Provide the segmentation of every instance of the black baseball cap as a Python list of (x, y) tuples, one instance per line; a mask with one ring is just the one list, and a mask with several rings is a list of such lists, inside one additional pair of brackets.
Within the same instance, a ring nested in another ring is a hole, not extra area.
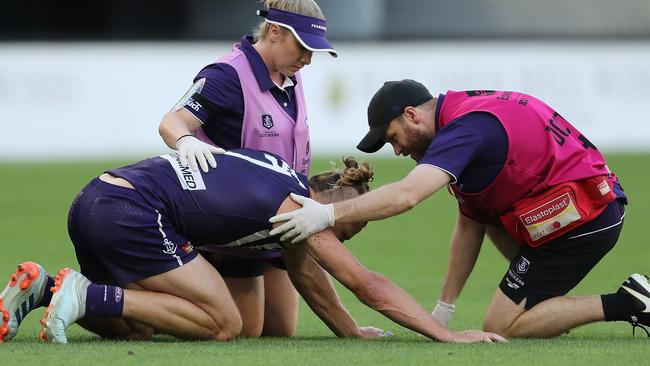
[(372, 153), (378, 151), (385, 143), (384, 138), (386, 130), (392, 120), (402, 115), (406, 106), (417, 106), (434, 98), (424, 85), (416, 81), (408, 79), (397, 81), (387, 81), (374, 95), (369, 103), (367, 112), (368, 116), (369, 131), (357, 146), (357, 149), (367, 153)]

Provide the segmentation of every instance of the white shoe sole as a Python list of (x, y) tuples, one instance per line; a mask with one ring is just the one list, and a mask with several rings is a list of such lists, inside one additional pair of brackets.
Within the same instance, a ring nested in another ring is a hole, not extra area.
[(17, 334), (19, 325), (27, 315), (42, 299), (47, 281), (47, 275), (43, 267), (36, 263), (32, 262), (25, 262), (18, 265), (16, 272), (10, 276), (9, 282), (6, 288), (0, 294), (0, 343), (9, 341)]

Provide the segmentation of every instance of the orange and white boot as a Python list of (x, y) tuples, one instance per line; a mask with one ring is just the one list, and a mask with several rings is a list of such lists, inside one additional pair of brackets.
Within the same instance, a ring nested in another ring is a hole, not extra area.
[(41, 321), (42, 327), (40, 338), (48, 342), (66, 344), (67, 340), (65, 332), (67, 328), (85, 315), (87, 287), (92, 283), (84, 276), (80, 273), (68, 268), (61, 269), (55, 278), (55, 285), (52, 289), (53, 295), (50, 304)]
[(0, 343), (9, 341), (16, 335), (21, 322), (41, 301), (46, 290), (48, 280), (48, 276), (43, 267), (36, 263), (32, 262), (25, 262), (18, 265), (16, 272), (10, 276), (9, 282), (5, 289), (0, 293)]

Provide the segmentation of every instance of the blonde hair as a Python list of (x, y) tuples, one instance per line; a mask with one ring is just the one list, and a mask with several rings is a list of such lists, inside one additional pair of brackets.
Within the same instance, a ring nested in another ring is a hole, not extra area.
[[(315, 1), (311, 0), (261, 0), (260, 2), (264, 3), (265, 11), (272, 7), (273, 8), (290, 12), (301, 15), (308, 16), (324, 20), (325, 18), (321, 10)], [(270, 23), (266, 22), (266, 20), (262, 20), (253, 30), (253, 38), (255, 43), (261, 39), (265, 39)]]
[(313, 176), (309, 180), (309, 184), (310, 188), (319, 193), (331, 193), (335, 196), (343, 196), (336, 193), (342, 191), (348, 188), (352, 188), (360, 195), (370, 190), (368, 183), (373, 180), (374, 173), (369, 163), (363, 161), (360, 165), (352, 156), (342, 159), (345, 166), (344, 170), (338, 170), (326, 171)]

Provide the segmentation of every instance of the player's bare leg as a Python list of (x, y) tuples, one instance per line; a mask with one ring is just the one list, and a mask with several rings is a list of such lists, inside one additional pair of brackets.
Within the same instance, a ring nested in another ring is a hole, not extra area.
[(496, 333), (508, 338), (544, 338), (558, 336), (578, 326), (605, 319), (600, 296), (590, 296), (578, 297), (562, 296), (549, 299), (538, 304), (528, 311), (524, 308), (525, 300), (520, 304), (516, 304), (498, 288), (484, 320), (484, 330)]
[[(150, 340), (155, 331), (154, 328), (148, 326), (138, 321), (121, 318), (111, 318), (92, 316), (87, 316), (77, 321), (81, 327), (104, 338), (111, 338), (133, 340)], [(125, 289), (138, 290), (145, 290), (141, 287), (133, 282), (125, 286)]]
[[(126, 319), (135, 320), (162, 332), (184, 338), (197, 339), (230, 340), (241, 332), (241, 318), (222, 278), (205, 259), (198, 255), (193, 261), (168, 272), (135, 282), (146, 290), (124, 290), (124, 305), (122, 316)], [(66, 344), (65, 328), (84, 316), (85, 300), (84, 290), (88, 287), (89, 281), (73, 270), (60, 271), (60, 276), (57, 280), (57, 290), (42, 322), (44, 326), (42, 336), (47, 340)]]
[(261, 335), (264, 322), (264, 280), (261, 275), (256, 277), (245, 277), (241, 278), (231, 277), (224, 277), (224, 280), (240, 313), (242, 321), (242, 330), (239, 337), (253, 338), (257, 338)]
[(265, 295), (264, 318), (264, 324), (262, 336), (273, 337), (288, 337), (293, 335), (297, 326), (299, 309), (299, 295), (288, 276), (286, 271), (274, 267), (270, 265), (266, 265), (264, 272), (264, 285)]
[(124, 314), (125, 318), (139, 321), (160, 331), (183, 338), (225, 340), (231, 339), (239, 335), (242, 325), (238, 310), (223, 280), (216, 270), (201, 256), (197, 256), (194, 260), (183, 266), (162, 274), (135, 282), (148, 291), (127, 290), (125, 294)]

